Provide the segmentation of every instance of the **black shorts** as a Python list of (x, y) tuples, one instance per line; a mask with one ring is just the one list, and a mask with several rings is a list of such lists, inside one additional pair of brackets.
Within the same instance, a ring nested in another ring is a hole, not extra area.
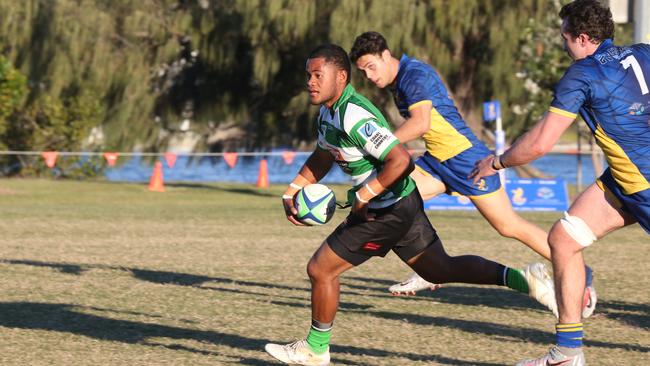
[(369, 213), (377, 215), (374, 221), (361, 221), (350, 214), (326, 239), (328, 244), (336, 254), (355, 266), (361, 264), (373, 256), (379, 256), (384, 257), (391, 249), (404, 261), (411, 259), (439, 239), (436, 232), (429, 221), (424, 211), (423, 202), (417, 189), (390, 207), (379, 209), (369, 209)]

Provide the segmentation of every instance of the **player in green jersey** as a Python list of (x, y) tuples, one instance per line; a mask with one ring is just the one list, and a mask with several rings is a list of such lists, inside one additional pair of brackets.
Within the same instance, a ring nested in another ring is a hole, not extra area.
[(347, 54), (341, 47), (329, 44), (318, 47), (309, 55), (306, 66), (308, 80), (307, 87), (312, 105), (322, 105), (317, 122), (318, 144), (282, 197), (287, 219), (296, 225), (302, 225), (295, 217), (297, 212), (293, 204), (293, 196), (305, 185), (317, 182), (325, 176), (335, 162), (353, 179), (353, 186), (348, 195), (351, 213), (325, 240), (310, 259), (307, 269), (312, 285), (311, 295), (312, 325), (307, 338), (285, 345), (267, 344), (265, 348), (270, 355), (285, 363), (305, 365), (328, 365), (330, 360), (329, 347), (331, 331), (339, 300), (339, 275), (375, 256), (384, 256), (391, 250), (423, 278), (436, 283), (454, 282), (493, 285), (504, 285), (529, 295), (550, 308), (556, 304), (550, 277), (542, 263), (533, 264), (522, 270), (512, 269), (498, 263), (470, 255), (451, 257), (445, 251), (439, 238), (424, 212), (422, 200), (413, 180), (408, 175), (415, 168), (409, 154), (394, 135), (379, 110), (349, 84), (351, 67)]

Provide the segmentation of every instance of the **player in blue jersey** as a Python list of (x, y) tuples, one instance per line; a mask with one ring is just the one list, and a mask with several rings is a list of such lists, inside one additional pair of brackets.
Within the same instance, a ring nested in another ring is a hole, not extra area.
[(580, 313), (580, 305), (585, 279), (582, 251), (596, 240), (617, 229), (637, 222), (650, 234), (650, 45), (638, 44), (621, 47), (613, 44), (614, 26), (610, 9), (593, 0), (579, 0), (563, 6), (559, 15), (562, 20), (561, 33), (566, 51), (574, 61), (556, 86), (554, 98), (546, 115), (528, 132), (522, 136), (502, 156), (489, 156), (477, 163), (473, 176), (475, 181), (494, 174), (500, 169), (528, 163), (545, 154), (579, 115), (584, 119), (604, 153), (609, 166), (598, 180), (579, 195), (563, 218), (554, 224), (549, 235), (559, 311), (559, 322), (556, 326), (556, 344), (549, 353), (539, 358), (520, 362), (519, 366), (560, 365), (585, 365), (585, 359), (582, 350), (583, 331)]
[[(416, 169), (411, 175), (425, 200), (445, 192), (467, 196), (487, 220), (502, 236), (517, 239), (545, 258), (550, 260), (550, 252), (545, 231), (515, 213), (498, 176), (487, 176), (474, 183), (468, 176), (477, 160), (490, 153), (489, 149), (477, 138), (461, 117), (442, 80), (430, 65), (404, 55), (399, 60), (392, 55), (383, 36), (376, 32), (366, 32), (357, 37), (350, 53), (351, 59), (370, 81), (380, 88), (389, 88), (392, 92), (395, 103), (400, 113), (407, 120), (395, 130), (395, 136), (403, 143), (422, 137), (426, 145), (426, 153), (416, 160)], [(419, 290), (427, 288), (435, 289), (436, 285), (429, 283), (414, 273), (404, 282), (391, 286), (389, 290), (394, 294), (412, 294)], [(584, 316), (590, 316), (596, 306), (596, 294), (589, 280), (584, 304)]]

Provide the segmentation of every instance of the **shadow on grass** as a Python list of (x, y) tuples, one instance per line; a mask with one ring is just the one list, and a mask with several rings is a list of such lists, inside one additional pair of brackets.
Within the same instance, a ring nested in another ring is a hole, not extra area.
[[(94, 308), (81, 307), (69, 304), (22, 302), (0, 302), (0, 326), (12, 328), (43, 330), (75, 334), (84, 336), (99, 340), (112, 341), (173, 349), (208, 355), (218, 355), (212, 352), (180, 345), (170, 345), (147, 341), (151, 338), (183, 339), (228, 346), (245, 350), (260, 351), (268, 340), (264, 339), (256, 339), (214, 331), (207, 331), (155, 324), (109, 318), (80, 312), (84, 310), (98, 310)], [(259, 360), (259, 363), (247, 363), (251, 365), (267, 365), (267, 361)], [(112, 310), (100, 309), (109, 312), (117, 312)]]
[[(504, 338), (511, 338), (512, 341), (522, 341), (540, 344), (546, 344), (553, 339), (553, 334), (535, 329), (498, 324), (488, 322), (467, 320), (433, 316), (411, 314), (399, 312), (381, 311), (369, 309), (360, 309), (352, 307), (347, 307), (342, 304), (338, 310), (342, 312), (355, 313), (390, 320), (412, 324), (453, 329), (463, 331), (474, 334), (479, 333), (489, 336)], [(301, 308), (306, 306), (301, 303), (277, 301), (271, 301), (273, 305)]]
[[(309, 293), (310, 288), (255, 281), (238, 280), (222, 277), (215, 277), (175, 272), (92, 264), (57, 263), (28, 260), (14, 260), (6, 259), (0, 261), (2, 263), (51, 268), (66, 274), (81, 275), (86, 271), (93, 269), (105, 269), (129, 272), (137, 279), (153, 283), (187, 286), (214, 291), (248, 294), (258, 296), (279, 297), (252, 290), (258, 288)], [(450, 285), (436, 291), (421, 291), (417, 296), (390, 298), (395, 301), (419, 301), (434, 306), (433, 302), (455, 305), (476, 306), (485, 306), (501, 309), (516, 309), (529, 310), (533, 308), (546, 312), (547, 310), (526, 296), (501, 287), (459, 287)], [(650, 329), (650, 306), (646, 304), (632, 303), (621, 301), (609, 301), (600, 299), (596, 312), (625, 324), (646, 330)], [(341, 294), (346, 295), (383, 298), (391, 297), (386, 290), (386, 285), (394, 282), (387, 280), (352, 276), (344, 278)], [(214, 286), (214, 283), (237, 286), (236, 289)], [(299, 297), (284, 294), (283, 298), (293, 300), (303, 300)], [(349, 291), (347, 288), (363, 291), (364, 292)], [(400, 319), (405, 319), (402, 313)], [(345, 303), (352, 306), (357, 304)]]
[(46, 262), (27, 260), (0, 260), (0, 263), (14, 264), (23, 265), (27, 265), (37, 267), (45, 267), (53, 269), (63, 273), (76, 275), (80, 275), (88, 269), (89, 269), (89, 266), (76, 264), (58, 263)]
[[(75, 334), (103, 341), (112, 341), (156, 347), (161, 347), (173, 350), (195, 353), (210, 356), (224, 356), (214, 352), (195, 348), (175, 343), (167, 344), (148, 341), (151, 338), (163, 338), (177, 340), (189, 340), (226, 346), (248, 351), (262, 351), (269, 339), (257, 339), (214, 331), (208, 331), (124, 320), (114, 319), (83, 313), (84, 309), (89, 310), (97, 310), (69, 304), (20, 302), (0, 302), (0, 326), (12, 328), (51, 331)], [(382, 357), (398, 357), (418, 361), (429, 361), (449, 365), (464, 365), (495, 366), (501, 364), (471, 362), (434, 355), (424, 355), (402, 352), (391, 352), (373, 348), (334, 345), (335, 351), (361, 356)], [(227, 357), (238, 359), (233, 363), (256, 366), (269, 364), (270, 356), (263, 355), (263, 359), (249, 358), (228, 355)], [(334, 358), (335, 363), (348, 365), (361, 365), (360, 363)]]
[(78, 264), (60, 263), (26, 260), (20, 260), (2, 259), (0, 263), (49, 268), (67, 274), (80, 275), (89, 270), (94, 269), (115, 270), (129, 272), (136, 278), (145, 281), (158, 284), (167, 284), (184, 286), (199, 287), (204, 283), (211, 282), (268, 288), (284, 290), (293, 290), (310, 291), (310, 289), (305, 287), (297, 287), (260, 282), (235, 280), (228, 278), (207, 276), (175, 272), (151, 270), (118, 266), (113, 266), (98, 264)]
[[(209, 283), (214, 283), (229, 284), (248, 287), (258, 287), (272, 289), (295, 291), (311, 291), (306, 287), (297, 287), (271, 283), (253, 281), (239, 280), (234, 280), (229, 278), (219, 277), (214, 277), (174, 272), (149, 270), (134, 268), (118, 268), (132, 273), (135, 278), (149, 282), (160, 284), (169, 284), (202, 288), (209, 288), (202, 285)], [(114, 269), (118, 269), (116, 266)]]
[[(528, 328), (478, 321), (421, 315), (364, 309), (346, 308), (345, 306), (341, 306), (338, 311), (354, 313), (413, 324), (447, 328), (461, 330), (472, 334), (480, 333), (491, 337), (508, 338), (512, 341), (521, 341), (540, 344), (552, 344), (554, 337), (553, 333)], [(597, 347), (609, 349), (620, 349), (646, 353), (650, 352), (650, 347), (632, 344), (623, 344), (590, 340), (586, 340), (585, 345), (592, 347)], [(302, 308), (306, 305), (300, 303), (273, 301), (270, 302), (275, 305)]]
[(597, 311), (596, 316), (602, 314), (608, 318), (618, 321), (627, 325), (639, 328), (646, 331), (650, 330), (650, 305), (646, 304), (632, 303), (621, 301), (617, 301), (599, 300), (597, 304)]
[[(486, 287), (482, 288), (470, 287), (458, 287), (448, 286), (433, 292), (423, 291), (414, 296), (394, 298), (382, 287), (372, 286), (378, 280), (380, 284), (390, 281), (382, 280), (368, 279), (361, 277), (348, 277), (353, 280), (370, 283), (370, 286), (356, 284), (350, 281), (342, 283), (341, 295), (348, 295), (381, 298), (392, 298), (401, 301), (423, 301), (430, 304), (432, 300), (441, 303), (474, 306), (487, 306), (502, 309), (506, 308), (527, 310), (535, 307), (542, 311), (546, 311), (543, 307), (524, 295), (518, 294), (513, 291), (497, 287)], [(228, 289), (216, 288), (210, 284), (224, 284), (248, 288), (252, 287), (290, 291), (310, 292), (310, 287), (300, 287), (256, 281), (238, 280), (222, 277), (215, 277), (176, 272), (153, 270), (96, 264), (79, 264), (57, 263), (27, 260), (7, 260), (0, 260), (1, 263), (48, 267), (66, 274), (80, 275), (84, 272), (93, 269), (101, 269), (116, 270), (128, 272), (138, 279), (153, 283), (186, 286), (219, 291), (228, 291)], [(348, 279), (344, 277), (343, 282)], [(353, 290), (365, 291), (359, 292)]]
[(434, 291), (426, 290), (421, 291), (412, 296), (400, 296), (394, 297), (388, 294), (388, 286), (396, 283), (390, 280), (362, 277), (356, 277), (352, 276), (343, 278), (344, 281), (348, 279), (363, 283), (363, 285), (356, 283), (342, 283), (342, 286), (352, 288), (357, 290), (376, 291), (392, 297), (397, 301), (425, 301), (455, 305), (478, 306), (484, 306), (502, 309), (537, 309), (543, 312), (547, 312), (546, 308), (529, 298), (528, 296), (500, 286), (488, 286), (476, 287), (458, 286), (454, 284), (446, 284), (441, 288)]

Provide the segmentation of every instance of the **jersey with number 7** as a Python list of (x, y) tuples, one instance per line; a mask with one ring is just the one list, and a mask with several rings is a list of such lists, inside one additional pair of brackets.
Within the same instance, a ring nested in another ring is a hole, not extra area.
[(614, 180), (623, 192), (628, 195), (650, 188), (650, 44), (637, 44), (623, 47), (614, 45), (611, 39), (606, 39), (593, 55), (577, 61), (570, 66), (556, 87), (554, 99), (551, 104), (550, 112), (574, 118), (579, 114), (585, 121), (594, 135), (598, 144), (604, 152)]

